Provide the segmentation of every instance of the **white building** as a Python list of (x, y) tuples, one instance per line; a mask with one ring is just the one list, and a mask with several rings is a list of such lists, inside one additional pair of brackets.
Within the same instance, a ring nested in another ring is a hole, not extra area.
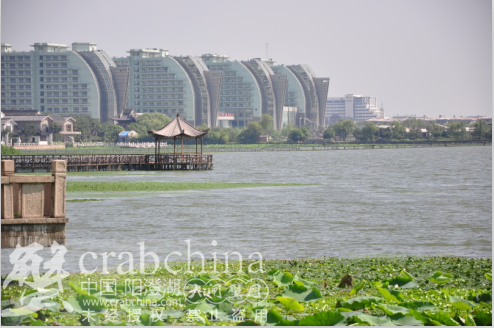
[(118, 69), (106, 52), (96, 49), (96, 43), (72, 43), (72, 50), (68, 50), (68, 46), (63, 44), (47, 43), (34, 43), (32, 51), (14, 51), (10, 44), (1, 44), (1, 110), (36, 110), (70, 116), (85, 116), (98, 119), (102, 122), (108, 121), (109, 117), (117, 115), (117, 108), (122, 108), (125, 99), (128, 80), (128, 69)]
[(380, 118), (384, 117), (384, 112), (383, 108), (379, 109), (377, 106), (377, 97), (368, 97), (360, 95), (348, 94), (343, 97), (328, 98), (326, 106), (326, 120), (328, 121), (331, 116), (335, 115), (344, 118), (350, 118), (357, 122), (363, 121), (374, 118)]

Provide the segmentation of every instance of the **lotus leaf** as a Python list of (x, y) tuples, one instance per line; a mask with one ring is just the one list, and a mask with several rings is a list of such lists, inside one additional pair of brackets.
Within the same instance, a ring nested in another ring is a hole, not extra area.
[(428, 280), (434, 283), (439, 284), (445, 283), (450, 281), (453, 277), (452, 275), (448, 273), (444, 273), (440, 271), (436, 271)]
[(289, 297), (283, 297), (280, 296), (276, 297), (283, 305), (286, 309), (290, 310), (299, 311), (299, 312), (304, 310), (304, 307), (293, 298)]
[(334, 311), (327, 311), (325, 312), (320, 312), (313, 315), (308, 316), (302, 319), (299, 323), (299, 325), (304, 326), (345, 326), (347, 322), (346, 318), (338, 312)]

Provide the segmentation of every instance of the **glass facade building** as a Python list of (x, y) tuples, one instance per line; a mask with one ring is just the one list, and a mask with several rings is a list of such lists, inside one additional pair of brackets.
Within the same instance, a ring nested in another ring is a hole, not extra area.
[(243, 127), (247, 125), (249, 121), (260, 121), (262, 114), (262, 106), (261, 89), (252, 73), (244, 63), (236, 61), (230, 61), (227, 56), (214, 54), (205, 54), (200, 57), (211, 72), (216, 72), (221, 71), (222, 75), (218, 113), (233, 113), (234, 120), (231, 122), (233, 127)]
[(219, 120), (228, 120), (228, 126), (244, 128), (250, 121), (260, 121), (264, 113), (273, 116), (273, 127), (278, 130), (287, 124), (319, 126), (324, 124), (324, 116), (329, 78), (317, 78), (308, 65), (275, 65), (273, 60), (257, 58), (244, 61), (230, 60), (227, 56), (215, 54), (205, 54), (200, 57), (188, 56), (170, 56), (168, 50), (155, 48), (131, 49), (128, 57), (112, 58), (104, 50), (98, 50), (95, 43), (73, 43), (70, 51), (66, 45), (51, 43), (35, 43), (31, 52), (14, 52), (9, 44), (2, 44), (1, 108), (23, 110), (30, 109), (70, 116), (88, 116), (106, 122), (127, 110), (133, 109), (137, 113), (161, 113), (172, 117), (179, 115), (191, 125), (196, 126), (205, 124), (209, 127), (219, 126)]
[[(85, 116), (98, 119), (102, 122), (108, 121), (109, 117), (116, 115), (118, 108), (118, 100), (115, 90), (119, 83), (113, 79), (112, 68), (117, 68), (106, 52), (96, 49), (96, 44), (88, 43), (72, 43), (72, 50), (67, 50), (67, 46), (63, 44), (45, 43), (36, 43), (32, 46), (35, 50), (28, 52), (14, 52), (9, 44), (2, 44), (2, 54), (1, 58), (2, 72), (2, 98), (1, 109), (33, 109), (45, 112), (70, 115), (74, 117)], [(126, 88), (125, 80), (120, 88)]]

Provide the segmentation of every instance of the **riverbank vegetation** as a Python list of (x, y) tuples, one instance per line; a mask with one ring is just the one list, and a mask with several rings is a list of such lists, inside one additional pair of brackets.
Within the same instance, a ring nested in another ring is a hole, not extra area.
[(1, 145), (1, 154), (4, 155), (17, 155), (22, 154), (21, 151), (18, 150), (11, 147), (5, 145)]
[(235, 182), (224, 182), (220, 181), (212, 182), (142, 182), (116, 181), (99, 181), (83, 182), (67, 181), (67, 192), (108, 192), (131, 191), (175, 191), (198, 190), (241, 188), (268, 187), (293, 186), (305, 186), (309, 184), (287, 183), (257, 183)]
[[(251, 144), (269, 143), (274, 144), (297, 144), (313, 140), (320, 142), (351, 141), (364, 142), (394, 142), (401, 141), (408, 142), (441, 141), (492, 140), (492, 126), (487, 124), (486, 120), (477, 120), (469, 125), (462, 121), (449, 123), (445, 125), (438, 124), (434, 121), (420, 119), (411, 117), (403, 121), (376, 124), (369, 122), (360, 122), (356, 123), (352, 120), (342, 118), (326, 127), (318, 127), (311, 125), (306, 125), (299, 127), (288, 124), (280, 130), (273, 130), (273, 119), (269, 114), (264, 114), (259, 121), (249, 121), (245, 127), (226, 127), (218, 126), (210, 129), (207, 135), (203, 139), (204, 145)], [(74, 130), (81, 132), (73, 136), (76, 142), (95, 142), (114, 143), (119, 141), (119, 132), (133, 130), (137, 132), (137, 137), (133, 138), (130, 142), (153, 142), (154, 140), (146, 131), (160, 129), (171, 121), (170, 117), (160, 113), (144, 113), (138, 117), (136, 122), (128, 125), (125, 129), (110, 122), (102, 123), (95, 119), (84, 117), (80, 117), (75, 121)], [(28, 125), (18, 131), (23, 141), (36, 132), (33, 125)], [(55, 142), (61, 140), (60, 132), (62, 127), (55, 125), (50, 126), (49, 130), (53, 133)], [(204, 124), (196, 127), (200, 130), (207, 130), (208, 126)], [(185, 144), (192, 144), (195, 140), (185, 140)]]
[(344, 140), (353, 139), (362, 141), (373, 142), (400, 141), (433, 141), (446, 140), (450, 141), (481, 140), (492, 140), (492, 126), (489, 126), (485, 120), (478, 120), (468, 125), (464, 122), (451, 122), (446, 125), (442, 125), (438, 124), (434, 121), (427, 121), (411, 117), (403, 121), (392, 121), (391, 124), (383, 125), (379, 125), (369, 122), (360, 122), (357, 124), (349, 119), (340, 121), (327, 127), (323, 134), (324, 139), (329, 140)]
[[(219, 126), (210, 129), (208, 134), (204, 139), (205, 144), (258, 144), (260, 135), (268, 136), (272, 142), (281, 142), (296, 143), (303, 142), (308, 139), (323, 139), (327, 141), (356, 140), (371, 142), (377, 141), (422, 140), (434, 141), (443, 140), (492, 140), (492, 128), (483, 120), (478, 120), (468, 125), (463, 122), (452, 122), (445, 125), (438, 124), (434, 121), (420, 119), (411, 117), (403, 121), (394, 121), (389, 124), (376, 125), (370, 122), (361, 122), (357, 124), (351, 119), (341, 119), (325, 128), (304, 126), (299, 128), (290, 125), (284, 126), (279, 132), (273, 129), (273, 119), (269, 114), (264, 114), (259, 122), (252, 121), (242, 128), (235, 127), (229, 128)], [(81, 131), (80, 139), (84, 141), (105, 141), (109, 142), (118, 140), (118, 134), (124, 128), (114, 126), (113, 128), (89, 118), (85, 118), (76, 122), (76, 129)], [(153, 140), (146, 131), (159, 129), (171, 121), (168, 116), (158, 113), (144, 113), (133, 123), (127, 126), (126, 130), (135, 130), (139, 135), (131, 141), (135, 142), (149, 142)], [(200, 131), (208, 128), (205, 124), (197, 127)]]
[[(474, 259), (451, 257), (386, 256), (375, 257), (268, 260), (262, 261), (262, 273), (258, 262), (245, 261), (240, 269), (239, 261), (230, 261), (227, 274), (224, 260), (217, 260), (216, 272), (212, 272), (214, 264), (212, 260), (205, 260), (205, 272), (201, 272), (201, 261), (192, 261), (189, 275), (187, 262), (168, 263), (170, 269), (181, 272), (173, 274), (164, 267), (150, 267), (141, 272), (118, 274), (111, 269), (108, 274), (97, 272), (91, 274), (72, 274), (63, 280), (63, 292), (41, 302), (41, 307), (30, 315), (19, 301), (20, 297), (36, 292), (25, 284), (21, 286), (11, 284), (2, 290), (2, 308), (4, 312), (15, 311), (22, 316), (2, 318), (2, 324), (45, 325), (271, 325), (309, 326), (350, 325), (435, 325), (458, 326), (477, 325), (488, 326), (492, 324), (492, 259)], [(258, 294), (239, 281), (255, 281), (263, 282)], [(109, 289), (99, 283), (102, 281), (116, 281)], [(88, 282), (96, 283), (94, 288), (84, 288)], [(127, 281), (140, 281), (140, 284), (128, 284)]]

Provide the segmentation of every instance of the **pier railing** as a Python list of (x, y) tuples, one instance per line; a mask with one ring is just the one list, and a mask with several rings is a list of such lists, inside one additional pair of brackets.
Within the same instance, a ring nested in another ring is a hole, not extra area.
[(113, 154), (109, 155), (6, 155), (1, 158), (10, 160), (14, 162), (16, 172), (50, 171), (52, 161), (64, 160), (69, 171), (92, 171), (131, 170), (147, 170), (160, 169), (164, 170), (187, 169), (212, 169), (213, 159), (213, 155), (201, 154), (161, 154), (156, 158), (156, 154)]
[(200, 154), (159, 154), (156, 161), (155, 155), (145, 155), (148, 159), (150, 163), (155, 163), (162, 164), (166, 163), (173, 164), (208, 164), (212, 163), (212, 155)]

